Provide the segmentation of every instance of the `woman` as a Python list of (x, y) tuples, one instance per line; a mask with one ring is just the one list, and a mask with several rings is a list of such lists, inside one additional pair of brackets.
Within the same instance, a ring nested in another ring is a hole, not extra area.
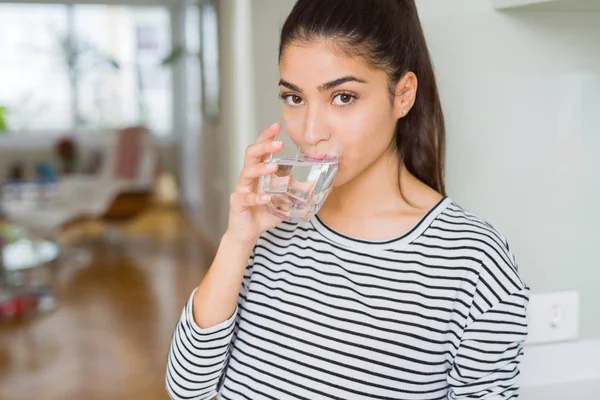
[(272, 166), (262, 162), (266, 155), (283, 147), (274, 139), (280, 125), (266, 129), (247, 151), (244, 169), (231, 198), (229, 224), (210, 270), (185, 307), (172, 341), (166, 376), (167, 390), (173, 399), (393, 399), (517, 399), (517, 379), (526, 329), (527, 287), (517, 273), (517, 265), (504, 237), (490, 225), (459, 207), (445, 195), (443, 176), (444, 152), (444, 122), (432, 67), (414, 0), (299, 0), (282, 28), (280, 51), (280, 93), (283, 103), (283, 119), (300, 118), (316, 120), (338, 132), (344, 152), (334, 189), (317, 216), (306, 224), (283, 223), (264, 209), (269, 200), (254, 193), (258, 177), (273, 173)]

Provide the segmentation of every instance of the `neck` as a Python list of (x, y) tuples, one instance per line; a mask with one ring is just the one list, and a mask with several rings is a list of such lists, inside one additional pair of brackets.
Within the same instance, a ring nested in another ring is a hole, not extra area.
[(404, 174), (404, 168), (399, 169), (398, 157), (391, 152), (382, 155), (379, 159), (351, 181), (335, 188), (329, 196), (323, 208), (324, 214), (335, 214), (352, 215), (358, 217), (367, 217), (376, 213), (397, 210), (399, 206), (409, 206), (402, 197), (399, 190), (399, 172), (401, 181)]
[[(330, 217), (350, 215), (358, 219), (372, 217), (378, 215), (394, 215), (418, 212), (429, 209), (441, 199), (441, 195), (420, 181), (403, 166), (399, 168), (399, 161), (396, 154), (390, 152), (383, 155), (374, 163), (359, 175), (347, 183), (334, 189), (319, 213), (326, 218)], [(399, 188), (402, 187), (402, 195)]]

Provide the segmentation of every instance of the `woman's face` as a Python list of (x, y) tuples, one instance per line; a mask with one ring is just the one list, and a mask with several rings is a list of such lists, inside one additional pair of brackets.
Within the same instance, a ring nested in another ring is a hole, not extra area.
[(283, 120), (294, 119), (306, 119), (315, 121), (325, 126), (339, 138), (342, 146), (342, 156), (335, 186), (340, 186), (352, 180), (376, 161), (390, 148), (397, 120), (400, 116), (397, 107), (391, 102), (387, 75), (384, 71), (371, 68), (362, 58), (335, 54), (323, 43), (306, 44), (293, 42), (284, 49), (280, 64), (280, 93), (283, 103)]

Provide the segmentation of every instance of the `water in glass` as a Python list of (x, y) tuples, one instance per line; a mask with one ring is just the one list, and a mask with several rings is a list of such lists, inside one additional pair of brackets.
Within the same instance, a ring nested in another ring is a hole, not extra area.
[(276, 173), (263, 178), (261, 182), (261, 191), (272, 196), (272, 200), (267, 206), (270, 212), (290, 222), (306, 222), (315, 214), (324, 202), (327, 196), (332, 189), (334, 180), (338, 169), (339, 157), (329, 157), (322, 159), (313, 159), (305, 157), (293, 158), (275, 157), (270, 161), (278, 164), (279, 168)]

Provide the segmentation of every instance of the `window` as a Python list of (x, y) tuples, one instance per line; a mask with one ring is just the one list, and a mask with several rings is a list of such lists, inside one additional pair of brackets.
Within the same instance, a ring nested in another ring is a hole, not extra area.
[(6, 107), (5, 123), (9, 132), (29, 135), (71, 132), (100, 132), (130, 124), (144, 123), (158, 135), (168, 135), (172, 130), (172, 83), (170, 65), (162, 65), (171, 50), (171, 31), (169, 10), (163, 7), (96, 5), (36, 4), (0, 4), (0, 107)]

